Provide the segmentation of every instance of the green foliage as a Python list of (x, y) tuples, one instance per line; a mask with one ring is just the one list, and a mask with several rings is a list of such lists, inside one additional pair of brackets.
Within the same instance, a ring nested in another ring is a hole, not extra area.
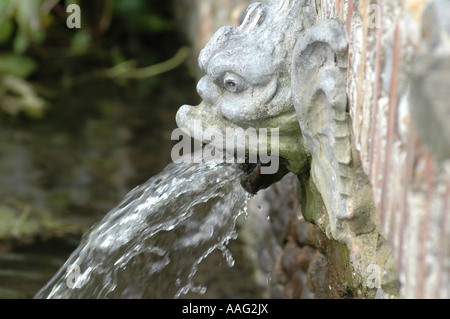
[(15, 115), (22, 112), (31, 117), (35, 118), (43, 115), (45, 103), (35, 92), (33, 86), (25, 80), (36, 71), (37, 67), (36, 62), (32, 58), (24, 55), (32, 43), (41, 43), (46, 39), (45, 26), (49, 24), (51, 20), (48, 15), (49, 10), (53, 7), (57, 0), (0, 0), (0, 44), (11, 47), (9, 51), (0, 54), (0, 109), (10, 114)]
[(44, 107), (45, 103), (43, 99), (38, 96), (34, 90), (33, 86), (20, 77), (11, 74), (7, 74), (0, 78), (0, 97), (2, 100), (1, 106), (4, 111), (12, 115), (16, 115), (22, 111), (29, 116), (33, 118), (39, 118), (43, 116)]
[[(23, 114), (31, 118), (39, 118), (44, 115), (46, 107), (45, 99), (39, 95), (34, 84), (35, 78), (45, 65), (42, 61), (47, 62), (62, 58), (81, 58), (89, 55), (101, 60), (97, 64), (104, 66), (104, 70), (118, 70), (126, 66), (133, 66), (125, 70), (128, 78), (135, 78), (135, 73), (140, 78), (154, 76), (162, 72), (166, 72), (181, 63), (187, 55), (186, 49), (182, 49), (174, 59), (169, 59), (167, 63), (142, 59), (146, 63), (158, 64), (154, 67), (150, 66), (140, 69), (131, 58), (135, 58), (136, 53), (125, 50), (116, 42), (117, 38), (113, 36), (108, 40), (105, 35), (110, 31), (120, 34), (127, 33), (122, 39), (127, 39), (132, 32), (135, 40), (137, 34), (158, 34), (173, 31), (174, 27), (171, 19), (156, 12), (155, 8), (164, 2), (160, 0), (145, 1), (140, 0), (0, 0), (0, 110), (13, 116)], [(81, 6), (82, 29), (69, 29), (66, 25), (66, 7), (73, 2)], [(80, 72), (93, 73), (87, 77), (97, 74), (102, 74), (101, 70), (93, 70), (88, 67)], [(125, 81), (123, 77), (114, 80)]]
[(60, 221), (55, 220), (54, 216), (48, 211), (41, 209), (31, 207), (18, 201), (11, 201), (7, 203), (0, 203), (0, 214), (1, 218), (0, 229), (0, 238), (4, 239), (13, 238), (22, 238), (33, 237), (40, 233), (56, 235), (56, 236), (71, 232), (78, 233), (85, 231), (82, 227), (74, 224), (65, 224)]
[[(50, 10), (59, 0), (2, 0), (0, 3), (0, 18), (2, 29), (0, 36), (0, 43), (4, 43), (13, 37), (13, 51), (17, 54), (23, 54), (28, 48), (31, 42), (42, 43), (45, 39), (45, 27), (51, 22), (51, 18), (48, 14)], [(14, 29), (14, 23), (18, 26)]]
[(36, 64), (34, 60), (30, 58), (25, 56), (17, 55), (10, 53), (4, 53), (0, 55), (0, 74), (9, 74), (18, 77), (22, 78), (26, 78), (33, 73), (36, 69)]
[(157, 2), (136, 0), (116, 0), (114, 3), (114, 13), (126, 22), (127, 26), (138, 31), (151, 32), (161, 32), (173, 30), (174, 26), (171, 20), (156, 14), (154, 12), (153, 6), (158, 5)]

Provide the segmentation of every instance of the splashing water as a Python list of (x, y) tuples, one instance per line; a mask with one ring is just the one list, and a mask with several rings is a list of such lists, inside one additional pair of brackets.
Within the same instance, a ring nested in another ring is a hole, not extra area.
[(237, 237), (235, 226), (236, 218), (245, 211), (249, 196), (239, 184), (240, 171), (236, 165), (211, 163), (201, 164), (177, 164), (171, 163), (161, 173), (129, 192), (123, 201), (106, 215), (101, 222), (84, 235), (80, 245), (50, 282), (37, 293), (36, 298), (176, 298), (190, 291), (204, 293), (207, 288), (194, 286), (193, 279), (199, 263), (215, 249), (221, 249), (229, 265), (233, 265), (234, 261), (226, 246), (229, 240)]

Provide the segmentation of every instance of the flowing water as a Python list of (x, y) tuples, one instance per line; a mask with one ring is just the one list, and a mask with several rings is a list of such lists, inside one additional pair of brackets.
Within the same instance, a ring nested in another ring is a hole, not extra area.
[(229, 240), (236, 238), (235, 222), (237, 217), (246, 210), (248, 195), (239, 184), (240, 171), (236, 165), (211, 163), (197, 164), (179, 164), (171, 163), (160, 173), (128, 193), (124, 200), (88, 232), (84, 235), (80, 244), (56, 275), (36, 294), (35, 298), (176, 298), (190, 291), (204, 293), (206, 288), (194, 285), (193, 278), (201, 261), (216, 249), (220, 249), (230, 266), (235, 262), (226, 247)]

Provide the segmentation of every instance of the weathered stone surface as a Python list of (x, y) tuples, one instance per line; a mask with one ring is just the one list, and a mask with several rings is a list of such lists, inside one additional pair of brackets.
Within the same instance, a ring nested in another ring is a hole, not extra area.
[(192, 60), (193, 72), (199, 78), (203, 76), (202, 71), (197, 68), (197, 59), (201, 50), (208, 42), (216, 31), (220, 28), (226, 25), (238, 26), (244, 12), (251, 1), (249, 0), (223, 0), (219, 1), (215, 0), (174, 0), (174, 6), (181, 28), (185, 33), (190, 42), (193, 51), (191, 55)]
[(441, 161), (450, 159), (450, 117), (450, 109), (449, 105), (450, 95), (449, 85), (450, 81), (450, 44), (448, 40), (450, 36), (450, 24), (449, 19), (450, 5), (449, 1), (435, 1), (430, 3), (423, 15), (422, 30), (422, 45), (415, 58), (412, 73), (410, 96), (410, 110), (418, 131), (423, 141), (436, 159)]
[[(439, 154), (433, 154), (433, 145), (445, 145), (447, 135), (443, 130), (441, 137), (430, 139), (439, 123), (428, 121), (419, 114), (425, 108), (428, 118), (435, 118), (439, 110), (448, 110), (448, 106), (439, 106), (440, 94), (439, 85), (432, 88), (428, 85), (440, 75), (432, 68), (416, 75), (424, 79), (428, 86), (414, 89), (411, 83), (413, 70), (421, 66), (418, 58), (423, 51), (434, 50), (428, 45), (427, 35), (432, 35), (437, 30), (439, 34), (444, 34), (445, 27), (436, 17), (431, 25), (422, 19), (427, 2), (444, 16), (449, 14), (441, 1), (375, 1), (379, 25), (372, 24), (370, 6), (374, 2), (364, 1), (325, 1), (330, 16), (339, 16), (346, 25), (350, 45), (348, 86), (349, 108), (352, 121), (352, 138), (361, 157), (362, 167), (370, 182), (374, 197), (375, 206), (380, 217), (383, 230), (392, 249), (401, 284), (400, 296), (410, 298), (435, 297), (448, 298), (449, 292), (448, 244), (450, 237), (447, 218), (450, 180), (448, 161), (438, 161)], [(424, 94), (417, 99), (412, 96), (422, 90)], [(431, 104), (424, 102), (430, 95), (434, 97)], [(434, 45), (437, 40), (432, 36)], [(430, 59), (434, 54), (427, 54)]]
[[(448, 120), (449, 115), (448, 98), (449, 11), (447, 1), (384, 0), (318, 0), (308, 2), (310, 9), (305, 29), (299, 29), (303, 42), (297, 42), (299, 60), (287, 59), (294, 68), (286, 70), (293, 76), (292, 95), (301, 130), (294, 138), (304, 141), (300, 151), (290, 158), (295, 161), (295, 155), (309, 153), (312, 158), (310, 174), (299, 174), (299, 184), (291, 174), (269, 189), (260, 192), (254, 202), (262, 203), (271, 222), (263, 228), (265, 234), (256, 245), (259, 258), (265, 272), (271, 271), (271, 296), (294, 298), (402, 297), (411, 298), (433, 297), (448, 298), (450, 294), (449, 218), (450, 174)], [(264, 111), (246, 119), (230, 116), (238, 125), (261, 124)], [(345, 33), (348, 51), (340, 43), (339, 20)], [(260, 205), (250, 203), (249, 210), (258, 213)], [(204, 56), (213, 55), (214, 49), (208, 48)], [(299, 1), (281, 1), (289, 6)]]
[[(376, 212), (381, 221), (380, 231), (386, 235), (370, 239), (370, 235), (364, 235), (366, 243), (389, 243), (390, 249), (385, 245), (377, 251), (376, 258), (379, 264), (389, 264), (387, 268), (398, 268), (398, 278), (393, 271), (380, 281), (372, 283), (379, 288), (375, 297), (387, 298), (386, 291), (395, 291), (397, 279), (401, 283), (400, 297), (413, 298), (449, 298), (449, 244), (450, 240), (449, 219), (450, 172), (447, 151), (448, 135), (444, 123), (448, 123), (448, 95), (447, 84), (448, 24), (448, 2), (442, 1), (321, 1), (320, 18), (338, 17), (346, 26), (349, 42), (349, 68), (347, 84), (348, 106), (351, 119), (351, 138), (356, 148), (355, 152), (361, 159), (361, 167), (369, 182), (369, 188), (364, 193), (373, 195)], [(375, 268), (369, 267), (368, 271), (375, 275)], [(373, 20), (375, 13), (379, 14), (378, 22)], [(364, 259), (361, 252), (354, 252)], [(395, 259), (390, 258), (391, 250)]]

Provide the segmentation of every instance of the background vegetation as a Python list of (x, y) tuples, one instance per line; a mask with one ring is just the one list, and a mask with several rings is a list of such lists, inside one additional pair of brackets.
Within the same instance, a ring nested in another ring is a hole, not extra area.
[[(175, 112), (182, 103), (196, 103), (195, 81), (183, 62), (190, 52), (174, 18), (171, 0), (83, 0), (73, 1), (51, 0), (0, 0), (0, 297), (31, 297), (54, 274), (77, 244), (82, 234), (119, 202), (128, 191), (160, 171), (169, 163), (172, 144), (170, 133), (175, 127)], [(72, 2), (81, 7), (81, 29), (69, 29), (66, 25), (67, 7)]]
[[(164, 1), (118, 0), (72, 1), (46, 0), (1, 0), (0, 5), (0, 66), (1, 84), (0, 88), (1, 110), (11, 115), (23, 114), (33, 118), (42, 117), (45, 111), (45, 96), (50, 94), (49, 90), (33, 82), (49, 63), (61, 61), (72, 64), (75, 59), (90, 59), (91, 66), (80, 70), (84, 76), (101, 76), (119, 79), (136, 78), (146, 78), (169, 70), (179, 65), (188, 54), (185, 48), (180, 51), (170, 63), (139, 70), (134, 69), (139, 65), (146, 66), (161, 62), (174, 47), (165, 43), (164, 38), (176, 30), (169, 6)], [(67, 17), (66, 8), (71, 2), (82, 6), (82, 29), (70, 29), (65, 26)], [(145, 45), (145, 37), (160, 37), (159, 45), (148, 50)], [(82, 80), (74, 73), (72, 78), (65, 81), (73, 81)]]

